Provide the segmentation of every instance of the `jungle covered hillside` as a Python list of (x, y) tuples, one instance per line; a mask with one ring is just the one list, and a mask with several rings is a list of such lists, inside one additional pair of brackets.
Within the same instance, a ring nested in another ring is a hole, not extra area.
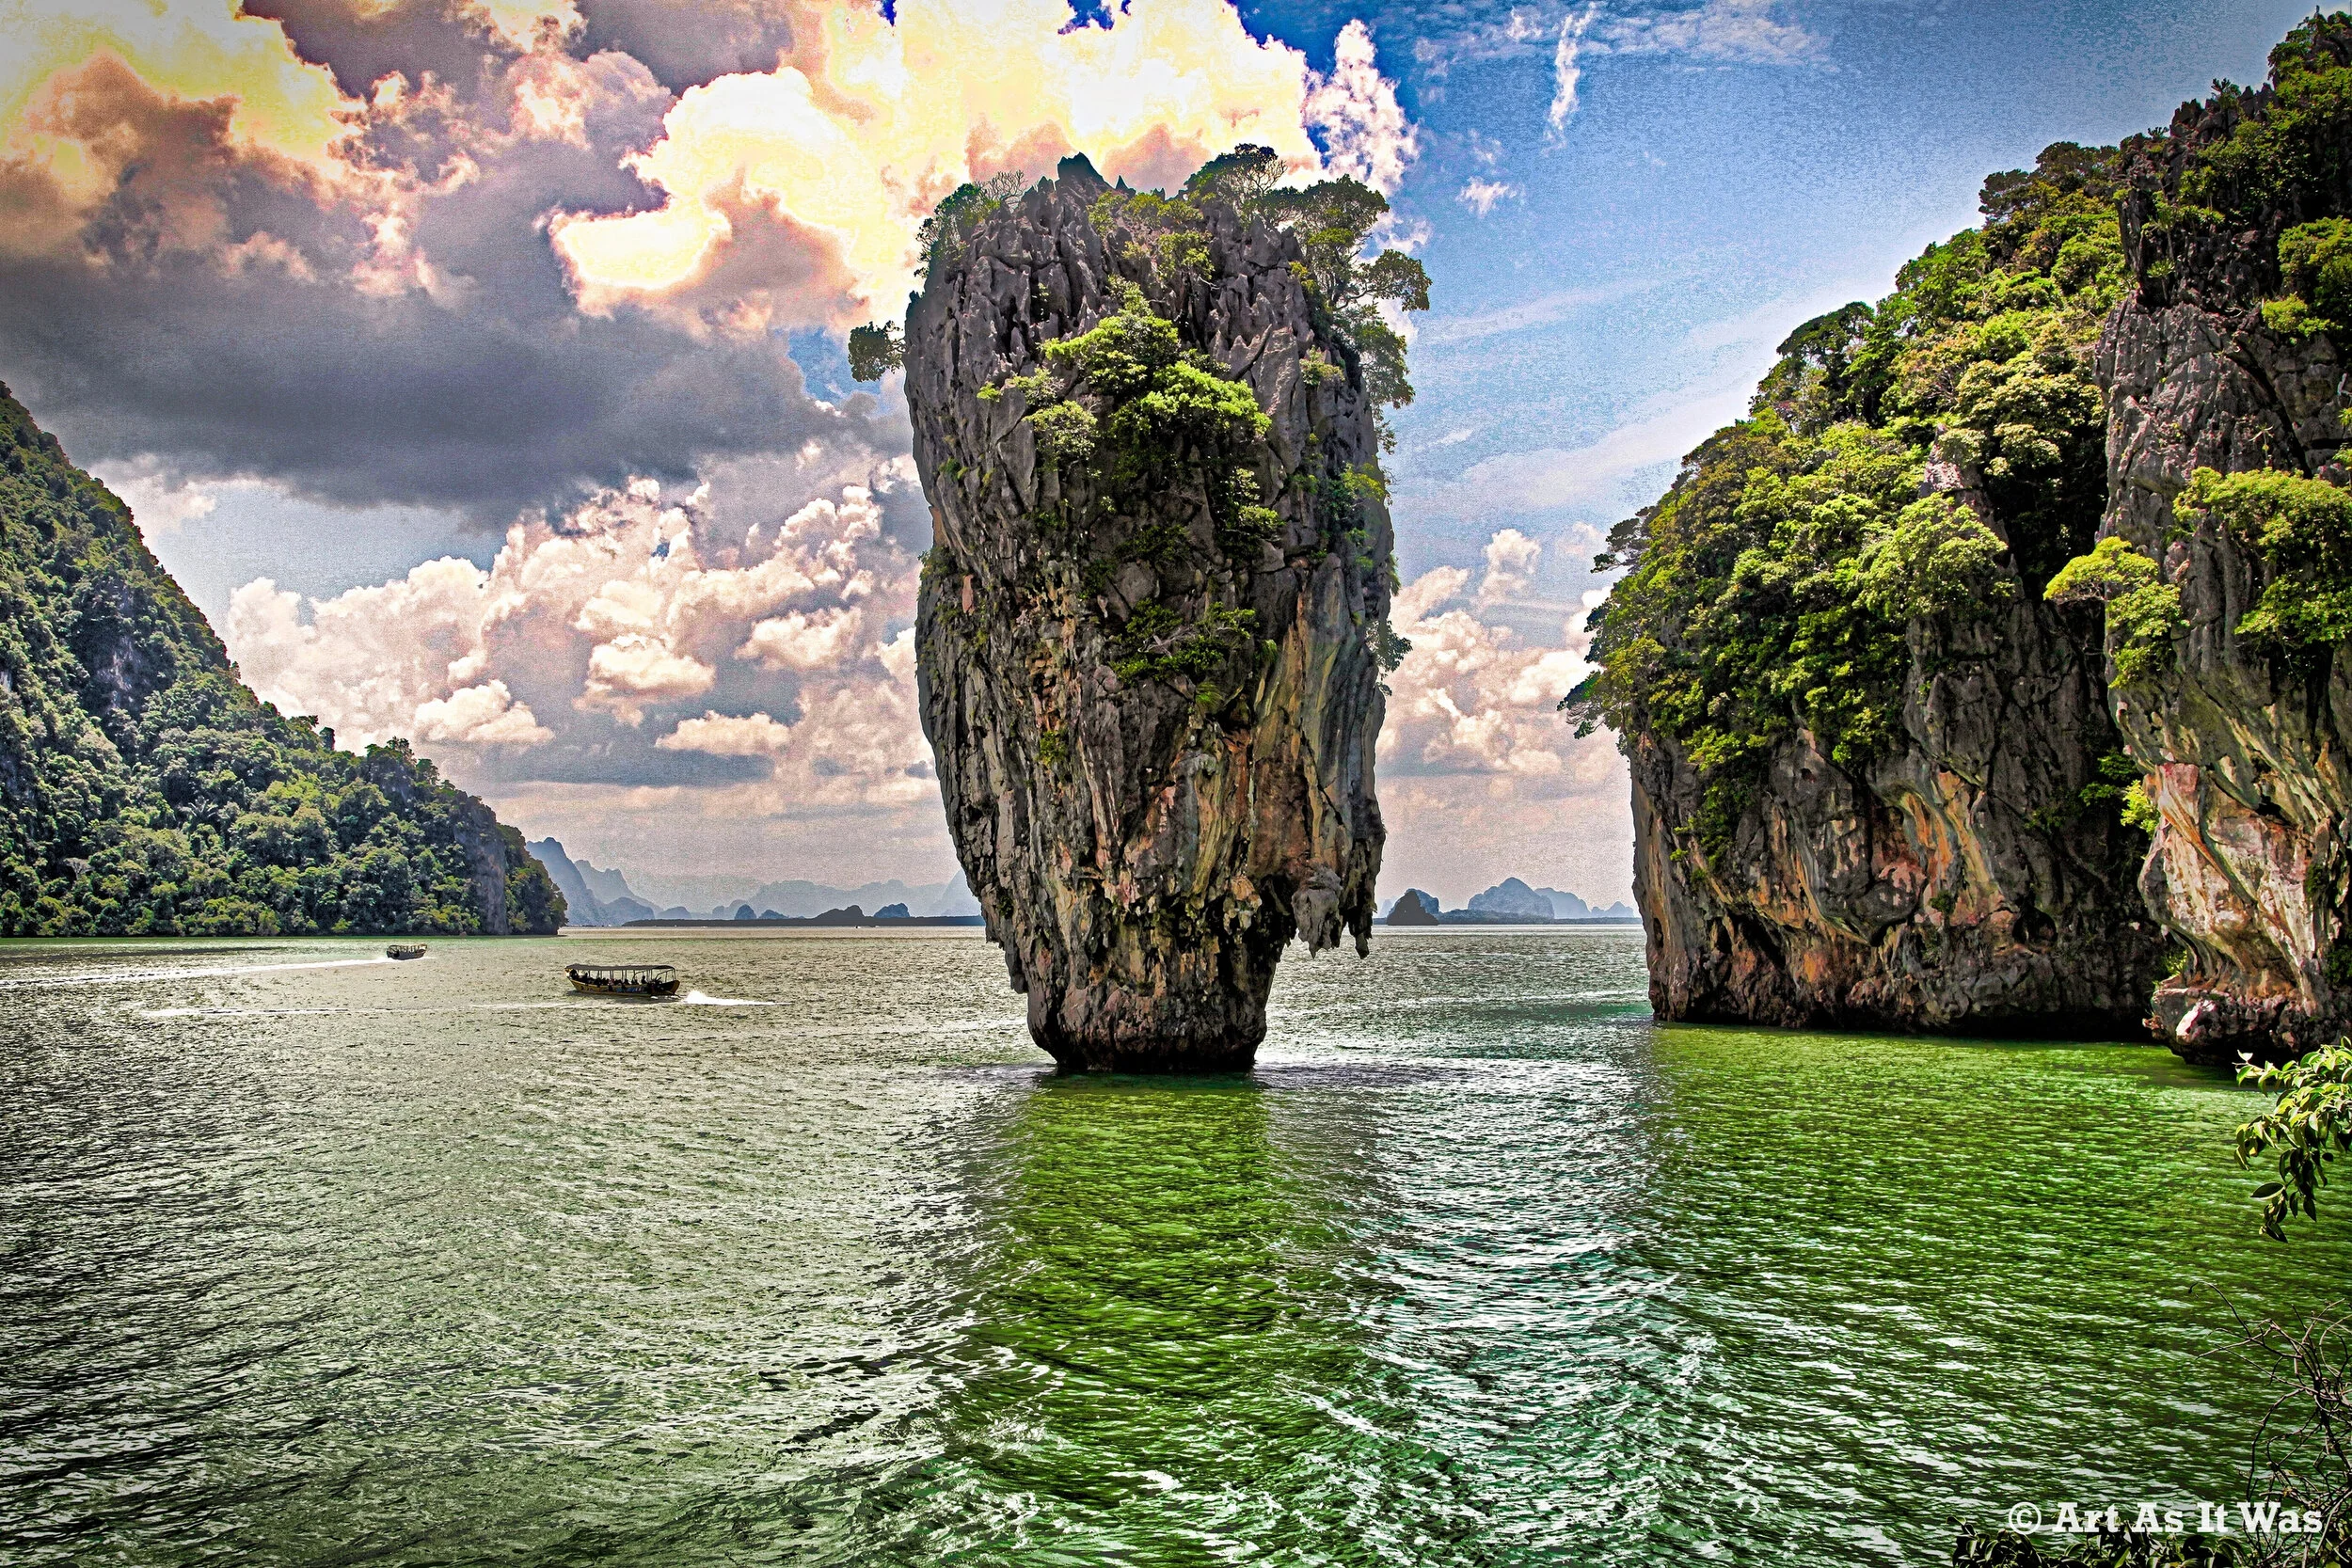
[(75, 466), (19, 403), (0, 388), (0, 935), (257, 935), (347, 932), (552, 932), (564, 918), (563, 897), (514, 830), (397, 741), (353, 755), (309, 719), (283, 717), (243, 685), (214, 631), (145, 546), (121, 501)]

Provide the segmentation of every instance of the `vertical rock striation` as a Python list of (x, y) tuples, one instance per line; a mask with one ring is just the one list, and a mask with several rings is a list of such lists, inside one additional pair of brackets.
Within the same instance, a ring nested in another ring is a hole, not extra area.
[(2109, 388), (2109, 494), (2103, 530), (2152, 561), (2178, 597), (2178, 621), (2147, 674), (2117, 686), (2116, 715), (2143, 763), (2159, 823), (2140, 884), (2149, 903), (2186, 948), (2186, 963), (2156, 990), (2153, 1024), (2178, 1052), (2194, 1059), (2228, 1062), (2241, 1050), (2270, 1058), (2328, 1044), (2352, 1025), (2352, 974), (2344, 961), (2347, 824), (2352, 824), (2352, 674), (2338, 644), (2296, 649), (2247, 635), (2241, 624), (2280, 573), (2244, 531), (2176, 504), (2201, 467), (2225, 475), (2267, 469), (2344, 485), (2345, 364), (2328, 323), (2315, 331), (2291, 314), (2266, 322), (2263, 302), (2289, 294), (2280, 242), (2295, 227), (2352, 211), (2338, 124), (2299, 115), (2310, 84), (2352, 81), (2352, 24), (2333, 17), (2301, 25), (2272, 58), (2289, 81), (2183, 106), (2165, 135), (2135, 140), (2122, 213), (2134, 286), (2110, 320), (2099, 348), (2099, 377)]
[(2000, 619), (1956, 627), (1930, 620), (1911, 624), (1901, 746), (1858, 768), (1839, 767), (1804, 732), (1775, 747), (1751, 802), (1713, 855), (1695, 850), (1686, 826), (1703, 814), (1704, 777), (1684, 748), (1654, 732), (1629, 738), (1636, 835), (1635, 892), (1645, 921), (1653, 1007), (1671, 1020), (2117, 1037), (2136, 1032), (2159, 955), (2157, 931), (2130, 894), (2137, 841), (2107, 813), (2063, 813), (2100, 782), (2099, 755), (2111, 741), (2096, 650), (2085, 650), (2048, 606), (2016, 595)]
[(1068, 1069), (1216, 1069), (1247, 1066), (1264, 1033), (1264, 1003), (1280, 950), (1295, 935), (1318, 951), (1351, 930), (1364, 951), (1383, 837), (1372, 770), (1382, 705), (1392, 536), (1377, 478), (1375, 422), (1359, 364), (1308, 293), (1295, 242), (1218, 199), (1200, 204), (1197, 228), (1157, 227), (1151, 200), (1108, 188), (1081, 158), (1052, 182), (962, 215), (943, 233), (906, 324), (905, 355), (916, 461), (935, 522), (917, 612), (920, 704), (958, 855), (1041, 1046)]

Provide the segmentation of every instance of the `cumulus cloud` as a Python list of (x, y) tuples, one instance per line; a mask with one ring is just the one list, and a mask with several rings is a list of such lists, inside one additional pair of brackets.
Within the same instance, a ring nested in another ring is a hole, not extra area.
[(473, 684), (485, 673), (485, 574), (464, 559), (444, 558), (415, 566), (404, 578), (373, 587), (356, 588), (312, 609), (306, 621), (302, 597), (263, 578), (247, 584), (233, 595), (224, 637), (249, 684), (287, 710), (317, 715), (354, 747), (415, 732), (419, 708)]
[(785, 758), (787, 736), (800, 737), (792, 791), (734, 801), (729, 810), (771, 816), (812, 799), (838, 806), (903, 804), (930, 789), (928, 759), (913, 719), (911, 645), (888, 630), (912, 619), (915, 561), (885, 530), (883, 498), (854, 484), (747, 526), (716, 504), (710, 485), (677, 494), (642, 478), (554, 519), (517, 522), (486, 569), (455, 557), (423, 563), (400, 579), (307, 603), (262, 578), (236, 592), (226, 640), (256, 690), (290, 710), (315, 714), (351, 746), (402, 735), (425, 744), (469, 783), (597, 780), (618, 787), (773, 784), (770, 767), (712, 767), (697, 760)]
[(1544, 547), (1540, 543), (1515, 529), (1505, 529), (1493, 535), (1483, 551), (1486, 568), (1477, 595), (1481, 604), (1492, 604), (1515, 600), (1528, 594)]
[(1311, 71), (1301, 118), (1319, 134), (1323, 145), (1325, 173), (1351, 176), (1384, 193), (1395, 191), (1407, 166), (1419, 153), (1418, 134), (1399, 104), (1393, 84), (1379, 72), (1372, 32), (1359, 19), (1346, 24), (1336, 40), (1334, 70), (1327, 77)]
[(914, 807), (935, 802), (936, 784), (914, 699), (914, 631), (910, 626), (873, 652), (881, 678), (861, 682), (829, 684), (804, 700), (802, 720), (787, 726), (765, 713), (728, 715), (714, 710), (683, 721), (655, 743), (660, 750), (723, 757), (765, 759), (769, 765), (764, 780), (730, 794), (728, 807), (770, 816), (806, 802), (850, 800), (871, 807)]
[(1556, 709), (1560, 699), (1590, 672), (1585, 615), (1601, 595), (1597, 590), (1559, 624), (1558, 641), (1535, 641), (1481, 613), (1524, 595), (1542, 553), (1540, 542), (1506, 529), (1488, 540), (1482, 574), (1454, 566), (1437, 567), (1405, 585), (1394, 596), (1391, 621), (1413, 646), (1391, 678), (1391, 694), (1377, 750), (1381, 794), (1392, 835), (1381, 882), (1389, 893), (1418, 884), (1457, 902), (1483, 885), (1459, 886), (1465, 868), (1491, 868), (1487, 881), (1509, 872), (1612, 899), (1625, 893), (1624, 844), (1629, 839), (1624, 767), (1609, 736), (1578, 738)]
[(1404, 586), (1393, 598), (1392, 621), (1413, 646), (1391, 680), (1392, 693), (1377, 752), (1384, 774), (1476, 773), (1549, 779), (1566, 775), (1579, 746), (1556, 711), (1558, 701), (1589, 671), (1582, 655), (1590, 637), (1574, 622), (1564, 624), (1559, 646), (1523, 645), (1514, 629), (1481, 620), (1475, 610), (1523, 594), (1541, 547), (1514, 530), (1491, 540), (1486, 551), (1487, 567), (1474, 594), (1469, 591), (1470, 573), (1459, 567), (1438, 567)]
[(504, 681), (492, 679), (418, 705), (413, 717), (413, 738), (427, 744), (445, 742), (482, 746), (531, 746), (553, 738), (553, 732), (539, 724), (528, 705), (516, 703)]
[(549, 228), (585, 311), (603, 314), (628, 305), (708, 325), (707, 280), (727, 271), (727, 252), (745, 243), (747, 215), (786, 228), (830, 269), (831, 293), (793, 302), (797, 319), (845, 325), (872, 314), (891, 315), (914, 280), (916, 230), (940, 198), (960, 183), (1010, 170), (1035, 178), (1071, 151), (1086, 151), (1106, 176), (1152, 188), (1175, 184), (1208, 157), (1247, 140), (1271, 146), (1300, 172), (1330, 168), (1392, 190), (1417, 150), (1416, 133), (1377, 68), (1372, 36), (1359, 21), (1342, 30), (1328, 76), (1311, 71), (1298, 50), (1250, 36), (1228, 0), (1126, 0), (1096, 23), (1077, 23), (1066, 0), (996, 0), (989, 6), (906, 0), (887, 22), (872, 4), (809, 6), (793, 12), (787, 47), (771, 71), (726, 75), (687, 90), (665, 117), (660, 141), (628, 159), (630, 169), (664, 198), (641, 210), (558, 213)]
[(856, 610), (810, 612), (795, 611), (783, 617), (766, 619), (757, 624), (735, 657), (755, 659), (771, 670), (812, 670), (825, 668), (840, 661), (858, 640), (863, 622)]
[(690, 656), (676, 652), (666, 640), (644, 632), (623, 631), (591, 648), (584, 689), (574, 705), (583, 710), (605, 709), (621, 722), (633, 727), (642, 722), (645, 706), (699, 695), (710, 689), (716, 679), (716, 669)]
[(655, 741), (658, 749), (694, 752), (717, 756), (771, 757), (781, 755), (787, 747), (792, 728), (763, 713), (730, 717), (713, 711), (703, 716), (681, 721), (674, 731)]

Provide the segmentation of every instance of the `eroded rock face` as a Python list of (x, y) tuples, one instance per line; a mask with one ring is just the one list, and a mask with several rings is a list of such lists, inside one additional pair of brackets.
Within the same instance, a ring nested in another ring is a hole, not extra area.
[[(918, 667), (922, 713), (960, 860), (1040, 1045), (1071, 1069), (1208, 1069), (1248, 1066), (1264, 1032), (1264, 1002), (1281, 949), (1295, 936), (1320, 950), (1351, 930), (1364, 951), (1383, 837), (1373, 776), (1392, 535), (1375, 485), (1375, 425), (1355, 356), (1329, 334), (1294, 272), (1295, 244), (1218, 202), (1206, 207), (1205, 258), (1180, 259), (1119, 223), (1100, 230), (1089, 215), (1107, 187), (1078, 159), (1057, 178), (1010, 200), (934, 261), (906, 325), (907, 385), (918, 467), (937, 532), (919, 594)], [(1131, 283), (1211, 375), (1240, 381), (1267, 417), (1263, 433), (1145, 420), (1149, 434), (1122, 447), (1112, 416), (1129, 402), (1079, 379), (1069, 395), (1101, 421), (1097, 448), (1082, 457), (1043, 449), (1029, 415), (1047, 395), (1005, 385), (1050, 366), (1043, 349), (1138, 304), (1115, 282)]]
[(2123, 210), (2125, 239), (2137, 283), (2111, 318), (2099, 349), (2099, 377), (2109, 388), (2109, 499), (2103, 527), (2157, 561), (2179, 594), (2187, 628), (2168, 673), (2118, 692), (2116, 717), (2151, 773), (2149, 793), (2162, 818), (2140, 882), (2148, 903), (2188, 950), (2187, 964), (2156, 990), (2153, 1023), (2176, 1051), (2192, 1059), (2228, 1063), (2241, 1051), (2266, 1057), (2308, 1052), (2352, 1028), (2352, 996), (2327, 977), (2328, 956), (2345, 931), (2345, 824), (2352, 815), (2344, 740), (2352, 726), (2352, 676), (2340, 654), (2315, 673), (2253, 649), (2234, 629), (2260, 596), (2269, 574), (2260, 557), (2209, 520), (2184, 534), (2172, 504), (2200, 467), (2229, 473), (2269, 467), (2345, 483), (2341, 388), (2346, 368), (2325, 334), (2298, 340), (2269, 331), (2257, 307), (2276, 286), (2279, 233), (2312, 214), (2279, 210), (2244, 231), (2185, 239), (2152, 225), (2156, 194), (2177, 184), (2179, 160), (2234, 123), (2233, 116), (2189, 105), (2174, 122), (2172, 137), (2144, 153)]
[(1652, 733), (1629, 744), (1636, 832), (1635, 892), (1646, 927), (1652, 1006), (1675, 1020), (2116, 1037), (2137, 1032), (2161, 939), (2131, 894), (2137, 842), (2105, 813), (2074, 814), (2060, 827), (2048, 819), (2096, 779), (2096, 756), (2112, 742), (2095, 642), (2058, 612), (2020, 593), (2006, 614), (1962, 627), (1914, 624), (1906, 751), (1857, 778), (1802, 740), (1781, 747), (1758, 795), (1712, 864), (1690, 853), (1671, 828), (1699, 815), (1701, 776), (1678, 747)]

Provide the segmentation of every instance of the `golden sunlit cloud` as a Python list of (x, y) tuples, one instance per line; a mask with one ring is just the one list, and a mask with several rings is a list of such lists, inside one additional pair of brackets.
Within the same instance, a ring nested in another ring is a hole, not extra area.
[[(565, 264), (579, 309), (598, 316), (635, 304), (702, 331), (845, 324), (895, 310), (914, 278), (914, 233), (942, 196), (961, 183), (1010, 170), (1033, 178), (1081, 150), (1106, 175), (1144, 187), (1173, 186), (1207, 158), (1247, 140), (1273, 147), (1299, 176), (1343, 171), (1391, 190), (1418, 149), (1363, 24), (1343, 28), (1327, 75), (1281, 40), (1252, 37), (1231, 0), (1120, 0), (1103, 23), (1077, 24), (1067, 0), (907, 0), (886, 20), (877, 0), (772, 0), (787, 45), (772, 71), (724, 75), (690, 89), (668, 109), (659, 138), (625, 161), (663, 199), (647, 210), (612, 214), (555, 212), (544, 230)], [(280, 26), (219, 0), (0, 0), (0, 211), (10, 218), (0, 249), (74, 251), (83, 220), (135, 176), (147, 209), (165, 214), (152, 243), (162, 250), (229, 247), (218, 192), (237, 167), (310, 182), (362, 211), (377, 232), (376, 254), (352, 280), (369, 293), (436, 288), (434, 259), (410, 253), (406, 235), (418, 185), (369, 155), (359, 139), (449, 88), (393, 74), (365, 103), (341, 96), (327, 70), (300, 60)], [(603, 100), (660, 91), (640, 67), (629, 82), (568, 52), (583, 26), (574, 0), (476, 0), (455, 22), (501, 55), (507, 127), (475, 124), (424, 181), (461, 180), (510, 141), (586, 143), (587, 116)]]
[(1149, 188), (1174, 185), (1207, 158), (1244, 141), (1271, 146), (1302, 173), (1325, 166), (1309, 127), (1329, 125), (1335, 164), (1391, 186), (1412, 153), (1412, 130), (1373, 65), (1370, 34), (1351, 23), (1333, 76), (1318, 77), (1296, 49), (1251, 37), (1229, 0), (1129, 0), (1102, 25), (1074, 25), (1067, 0), (905, 0), (887, 22), (872, 1), (812, 8), (794, 27), (795, 46), (772, 72), (725, 76), (688, 91), (667, 116), (663, 138), (630, 165), (668, 198), (660, 209), (626, 214), (558, 216), (549, 227), (586, 311), (602, 312), (627, 303), (700, 310), (727, 249), (755, 238), (744, 229), (780, 225), (828, 244), (847, 275), (847, 287), (819, 313), (802, 296), (779, 309), (834, 325), (894, 309), (914, 280), (914, 231), (940, 198), (959, 184), (1009, 170), (1036, 178), (1071, 151), (1085, 151), (1106, 176)]
[(55, 77), (76, 71), (96, 56), (111, 54), (165, 98), (191, 101), (233, 100), (230, 133), (234, 142), (325, 173), (339, 167), (334, 152), (357, 106), (342, 98), (326, 70), (298, 60), (277, 23), (244, 15), (230, 3), (159, 6), (142, 0), (12, 0), (0, 8), (0, 126), (7, 126), (6, 152), (11, 159), (38, 159), (71, 192), (102, 176), (83, 148), (39, 129), (42, 117), (33, 111)]

